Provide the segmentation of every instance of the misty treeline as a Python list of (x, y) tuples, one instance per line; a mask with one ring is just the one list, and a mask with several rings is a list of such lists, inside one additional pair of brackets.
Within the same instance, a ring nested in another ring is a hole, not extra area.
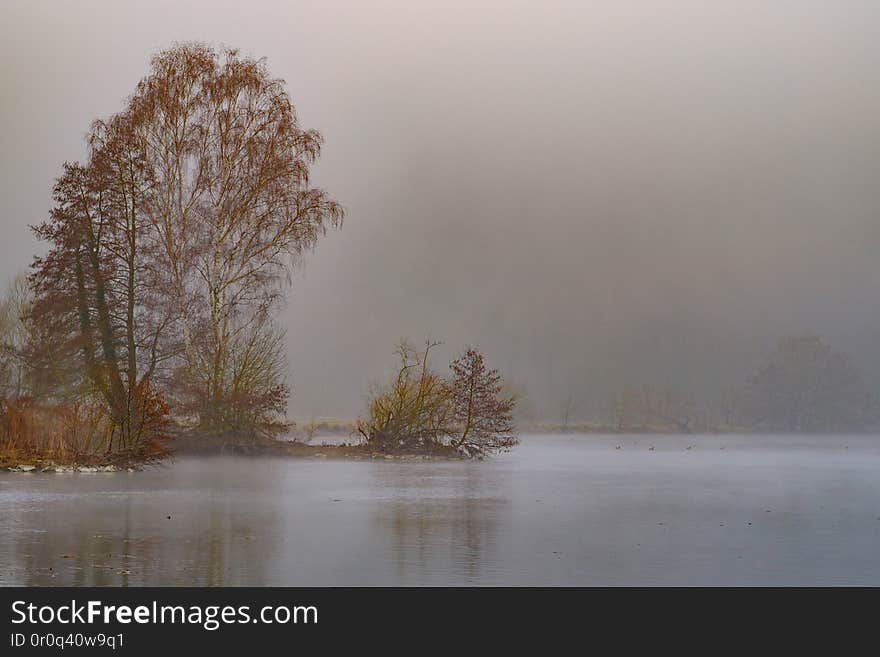
[(315, 131), (302, 129), (282, 80), (272, 78), (264, 62), (200, 44), (181, 44), (158, 54), (120, 113), (92, 124), (87, 135), (88, 157), (81, 163), (65, 163), (53, 190), (54, 205), (47, 220), (32, 229), (49, 250), (35, 260), (26, 280), (18, 279), (3, 306), (2, 419), (7, 443), (28, 436), (34, 445), (83, 452), (159, 453), (171, 418), (181, 425), (207, 432), (271, 433), (282, 427), (289, 391), (285, 378), (284, 331), (274, 320), (288, 278), (290, 260), (311, 247), (328, 227), (340, 225), (344, 210), (323, 191), (310, 185), (309, 168), (319, 155), (323, 138)]
[(835, 351), (817, 335), (806, 333), (782, 338), (775, 348), (742, 385), (728, 390), (715, 403), (699, 401), (692, 395), (684, 395), (674, 390), (647, 385), (625, 387), (611, 398), (606, 414), (612, 428), (617, 431), (651, 429), (683, 432), (720, 430), (733, 431), (765, 431), (809, 433), (863, 431), (875, 428), (880, 420), (880, 404), (876, 395), (865, 384), (857, 367), (849, 355)]
[(514, 433), (513, 414), (516, 403), (515, 396), (505, 392), (499, 371), (487, 367), (483, 354), (478, 349), (468, 348), (449, 364), (449, 373), (445, 375), (435, 370), (430, 361), (430, 351), (440, 343), (427, 341), (423, 349), (417, 349), (410, 341), (403, 340), (397, 345), (398, 368), (389, 382), (375, 386), (370, 397), (367, 416), (358, 420), (356, 428), (364, 439), (368, 449), (386, 453), (444, 453), (478, 457), (509, 449), (519, 442)]

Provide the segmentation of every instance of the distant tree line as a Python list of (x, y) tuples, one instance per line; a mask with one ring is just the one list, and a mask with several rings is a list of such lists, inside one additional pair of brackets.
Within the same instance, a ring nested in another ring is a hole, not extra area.
[(817, 335), (806, 334), (783, 338), (770, 355), (737, 393), (733, 401), (733, 422), (754, 428), (791, 432), (828, 432), (861, 431), (877, 425), (878, 415), (877, 397), (866, 386), (850, 355), (834, 351)]
[(686, 433), (707, 428), (708, 421), (706, 412), (691, 396), (683, 395), (674, 388), (661, 388), (645, 384), (639, 386), (626, 386), (618, 393), (612, 395), (608, 408), (608, 415), (613, 429), (620, 432), (636, 428), (652, 428)]
[(835, 351), (817, 335), (807, 333), (783, 338), (742, 386), (725, 391), (718, 403), (698, 402), (692, 397), (646, 385), (625, 387), (611, 397), (607, 412), (609, 422), (616, 431), (651, 429), (686, 432), (712, 430), (768, 431), (792, 433), (807, 433), (863, 431), (876, 427), (880, 421), (880, 405), (876, 394), (868, 389), (851, 357)]

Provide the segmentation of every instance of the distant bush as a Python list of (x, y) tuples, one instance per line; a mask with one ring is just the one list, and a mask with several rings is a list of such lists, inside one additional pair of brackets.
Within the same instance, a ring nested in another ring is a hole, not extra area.
[(418, 350), (410, 342), (402, 341), (395, 350), (400, 362), (393, 381), (374, 389), (369, 400), (367, 417), (358, 420), (357, 428), (369, 447), (382, 452), (443, 452), (470, 457), (479, 457), (513, 447), (518, 441), (514, 433), (512, 417), (516, 402), (514, 395), (503, 395), (501, 377), (497, 370), (487, 369), (483, 355), (478, 350), (470, 348), (450, 364), (451, 375), (445, 377), (435, 371), (429, 363), (430, 350), (438, 344), (428, 342), (423, 350)]
[(865, 384), (853, 359), (847, 354), (835, 351), (817, 335), (806, 333), (781, 339), (774, 350), (750, 378), (738, 397), (738, 412), (742, 422), (752, 427), (774, 431), (808, 433), (862, 431), (877, 425), (877, 398)]

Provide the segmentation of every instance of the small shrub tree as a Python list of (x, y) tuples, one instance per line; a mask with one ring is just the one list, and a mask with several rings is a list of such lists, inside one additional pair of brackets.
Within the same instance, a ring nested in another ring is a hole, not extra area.
[(389, 384), (375, 388), (369, 402), (367, 419), (358, 419), (358, 430), (370, 446), (380, 451), (431, 451), (441, 447), (451, 431), (450, 395), (447, 382), (429, 366), (430, 350), (438, 345), (427, 341), (424, 350), (418, 350), (408, 341), (402, 339), (395, 351), (399, 361), (398, 372)]
[(470, 456), (482, 456), (492, 452), (507, 450), (519, 442), (514, 434), (513, 413), (516, 402), (514, 395), (502, 395), (502, 383), (498, 369), (487, 369), (483, 354), (473, 348), (469, 348), (449, 365), (453, 375), (449, 387), (451, 400), (453, 421), (456, 431), (452, 444), (456, 450)]
[(397, 373), (391, 382), (374, 390), (369, 401), (367, 417), (358, 420), (357, 428), (369, 447), (381, 452), (441, 452), (454, 453), (469, 457), (480, 457), (494, 452), (507, 450), (519, 442), (514, 434), (513, 412), (516, 403), (515, 396), (503, 394), (503, 383), (497, 370), (487, 368), (484, 357), (478, 350), (470, 348), (450, 363), (451, 377), (443, 377), (430, 366), (429, 353), (438, 343), (427, 342), (423, 351), (403, 340), (395, 351), (400, 361)]

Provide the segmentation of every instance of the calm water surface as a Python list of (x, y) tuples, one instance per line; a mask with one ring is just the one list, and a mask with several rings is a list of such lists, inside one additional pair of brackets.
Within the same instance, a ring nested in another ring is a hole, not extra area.
[(482, 462), (422, 462), (223, 458), (181, 459), (164, 468), (138, 473), (0, 474), (0, 585), (615, 585), (688, 585), (733, 584), (771, 585), (880, 584), (880, 437), (584, 436), (529, 436), (511, 453)]

